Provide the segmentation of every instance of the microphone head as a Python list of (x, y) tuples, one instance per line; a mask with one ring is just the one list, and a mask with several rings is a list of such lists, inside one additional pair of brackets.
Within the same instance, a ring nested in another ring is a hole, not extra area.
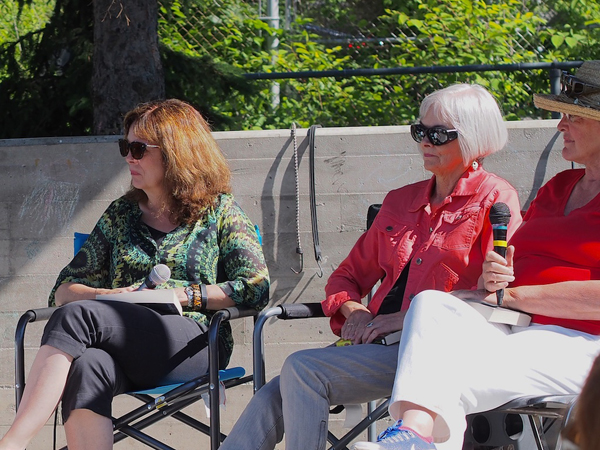
[(154, 266), (148, 277), (151, 282), (155, 285), (159, 285), (164, 283), (170, 279), (171, 273), (169, 267), (164, 264), (159, 264)]
[(490, 207), (489, 218), (491, 224), (496, 225), (506, 225), (510, 222), (511, 215), (509, 207), (504, 203), (500, 202), (493, 204), (491, 208)]

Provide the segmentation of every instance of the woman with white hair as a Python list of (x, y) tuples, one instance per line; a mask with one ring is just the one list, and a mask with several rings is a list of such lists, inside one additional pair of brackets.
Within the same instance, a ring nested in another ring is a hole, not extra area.
[[(397, 344), (389, 346), (373, 344), (380, 338), (402, 329), (404, 317), (413, 297), (425, 289), (451, 290), (472, 288), (476, 286), (485, 254), (493, 248), (493, 237), (488, 212), (494, 203), (503, 202), (508, 205), (514, 218), (508, 228), (509, 237), (521, 223), (517, 192), (506, 181), (484, 170), (481, 163), (484, 157), (501, 149), (506, 144), (507, 134), (498, 105), (490, 93), (480, 86), (460, 84), (435, 92), (424, 99), (420, 111), (420, 121), (411, 127), (411, 134), (422, 154), (425, 169), (433, 173), (432, 178), (389, 192), (373, 224), (359, 239), (348, 256), (329, 278), (322, 307), (326, 315), (330, 317), (332, 330), (350, 345), (298, 351), (287, 358), (280, 374), (257, 392), (221, 447), (225, 450), (271, 450), (286, 435), (285, 450), (325, 449), (329, 410), (331, 404), (361, 403), (390, 395), (397, 364)], [(381, 279), (381, 284), (368, 306), (360, 302)]]
[[(478, 290), (466, 290), (454, 292), (424, 291), (414, 299), (405, 318), (398, 356), (399, 364), (389, 408), (390, 415), (398, 422), (382, 434), (377, 443), (355, 443), (354, 450), (433, 450), (439, 442), (439, 448), (461, 449), (466, 424), (465, 415), (490, 410), (523, 395), (578, 394), (600, 350), (600, 212), (600, 61), (583, 62), (575, 76), (563, 72), (560, 95), (534, 95), (534, 103), (540, 108), (563, 113), (557, 128), (564, 137), (563, 158), (585, 166), (559, 173), (542, 188), (528, 210), (522, 227), (513, 235), (505, 258), (492, 251), (487, 254)], [(497, 303), (495, 292), (504, 288), (503, 306), (529, 313), (533, 318), (527, 327), (491, 323), (460, 299)]]

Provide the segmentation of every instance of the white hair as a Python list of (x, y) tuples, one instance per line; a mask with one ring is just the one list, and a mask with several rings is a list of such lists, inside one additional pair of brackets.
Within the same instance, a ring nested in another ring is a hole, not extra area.
[(458, 130), (458, 138), (464, 162), (468, 164), (475, 160), (479, 160), (503, 148), (507, 141), (508, 135), (498, 104), (492, 95), (482, 86), (474, 84), (456, 84), (434, 92), (426, 97), (422, 102), (420, 108), (420, 118), (424, 117), (430, 109), (440, 119), (445, 121), (454, 128)]

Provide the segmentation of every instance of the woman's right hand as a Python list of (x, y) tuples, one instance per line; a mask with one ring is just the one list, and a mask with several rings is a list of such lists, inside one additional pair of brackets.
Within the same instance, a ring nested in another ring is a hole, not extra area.
[(341, 338), (343, 339), (352, 340), (355, 344), (360, 342), (365, 326), (373, 319), (373, 315), (363, 304), (353, 301), (348, 301), (341, 306), (340, 311), (346, 318), (341, 330)]
[(480, 289), (484, 289), (490, 292), (494, 292), (500, 289), (506, 288), (510, 282), (515, 281), (513, 264), (514, 256), (514, 246), (508, 246), (506, 256), (505, 258), (493, 251), (488, 252), (482, 268), (482, 273), (479, 279), (478, 286)]

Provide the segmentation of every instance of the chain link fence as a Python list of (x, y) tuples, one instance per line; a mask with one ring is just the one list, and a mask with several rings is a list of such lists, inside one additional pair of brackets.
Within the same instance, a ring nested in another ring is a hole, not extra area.
[[(302, 42), (308, 33), (317, 42), (329, 48), (343, 49), (352, 60), (372, 59), (382, 64), (397, 57), (399, 51), (409, 43), (427, 43), (414, 26), (394, 22), (395, 16), (383, 7), (383, 2), (358, 0), (339, 1), (331, 0), (302, 1), (298, 0), (222, 0), (198, 1), (184, 5), (175, 1), (161, 0), (160, 21), (164, 29), (177, 32), (187, 48), (198, 55), (208, 55), (218, 58), (226, 55), (231, 58), (228, 62), (239, 67), (247, 66), (248, 54), (263, 52), (269, 48), (265, 41), (273, 30), (277, 30), (279, 45), (273, 49), (293, 47), (294, 42)], [(511, 38), (512, 51), (516, 54), (524, 54), (542, 61), (548, 56), (548, 49), (539, 45), (539, 36), (534, 28), (516, 28)], [(512, 3), (514, 17), (531, 12), (550, 19), (554, 14), (542, 7), (530, 12), (526, 4)], [(230, 53), (224, 52), (224, 46), (229, 46)]]
[[(326, 78), (315, 75), (326, 71), (407, 67), (489, 65), (586, 60), (586, 54), (577, 54), (570, 58), (555, 50), (562, 45), (563, 50), (584, 46), (590, 36), (576, 29), (589, 27), (589, 23), (569, 23), (570, 32), (549, 37), (548, 26), (557, 26), (560, 2), (547, 0), (510, 2), (453, 0), (447, 1), (412, 0), (408, 2), (349, 0), (247, 0), (195, 0), (184, 5), (173, 1), (161, 0), (159, 32), (178, 39), (177, 45), (193, 55), (204, 56), (238, 67), (258, 86), (260, 93), (251, 99), (253, 107), (234, 101), (221, 107), (221, 113), (238, 117), (237, 128), (290, 127), (292, 116), (302, 126), (318, 123), (334, 126), (388, 125), (408, 123), (415, 119), (419, 102), (430, 92), (456, 82), (475, 82), (483, 85), (494, 93), (509, 120), (551, 116), (533, 108), (531, 97), (534, 92), (550, 92), (549, 72), (544, 69), (523, 69), (516, 71), (468, 72), (391, 75), (372, 73), (349, 77), (330, 75)], [(301, 78), (264, 81), (274, 73), (303, 73)], [(261, 109), (263, 117), (255, 111)]]
[[(594, 0), (221, 0), (159, 0), (159, 39), (170, 55), (177, 54), (177, 65), (165, 59), (173, 88), (170, 94), (192, 102), (208, 115), (218, 130), (288, 128), (294, 123), (303, 128), (318, 123), (324, 126), (367, 126), (408, 124), (416, 118), (421, 100), (430, 92), (457, 82), (478, 83), (489, 89), (498, 100), (507, 120), (530, 118), (549, 118), (550, 114), (534, 109), (532, 99), (533, 92), (550, 92), (550, 74), (547, 68), (532, 68), (534, 63), (571, 62), (600, 58), (600, 2)], [(514, 65), (519, 67), (514, 70), (460, 70), (466, 67)], [(202, 68), (210, 65), (212, 71), (203, 77)], [(391, 72), (407, 68), (423, 69), (419, 71)], [(427, 68), (453, 69), (434, 72)], [(575, 65), (559, 68), (571, 70)]]

